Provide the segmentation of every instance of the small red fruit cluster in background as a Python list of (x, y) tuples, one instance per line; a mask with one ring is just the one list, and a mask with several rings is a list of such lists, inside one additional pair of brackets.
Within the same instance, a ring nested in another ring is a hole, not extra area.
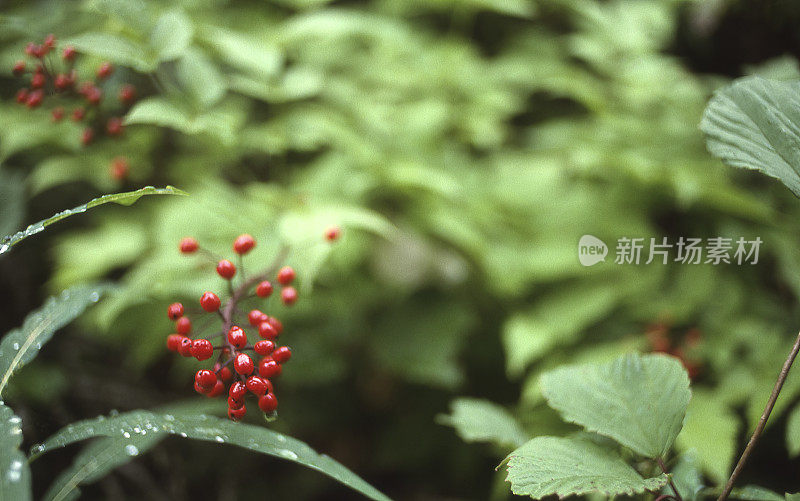
[[(275, 273), (275, 280), (282, 286), (281, 297), (284, 304), (291, 305), (297, 300), (297, 293), (291, 285), (295, 278), (295, 271), (286, 265), (276, 272), (272, 269), (249, 277), (230, 260), (218, 259), (216, 266), (217, 274), (228, 282), (229, 297), (223, 302), (216, 293), (209, 291), (202, 295), (199, 301), (202, 312), (218, 315), (221, 320), (221, 330), (204, 337), (193, 336), (193, 321), (187, 316), (182, 303), (172, 303), (167, 310), (168, 316), (175, 324), (175, 332), (167, 337), (167, 349), (186, 357), (193, 357), (200, 361), (211, 359), (216, 353), (216, 358), (211, 367), (197, 371), (194, 381), (194, 390), (209, 397), (216, 397), (227, 393), (228, 417), (236, 422), (246, 415), (245, 396), (252, 394), (263, 412), (272, 415), (276, 411), (278, 403), (272, 380), (281, 374), (284, 364), (290, 360), (292, 353), (288, 346), (278, 346), (277, 341), (283, 330), (281, 321), (256, 308), (250, 309), (245, 318), (240, 308), (245, 301), (270, 298), (274, 289), (269, 279)], [(233, 249), (240, 258), (249, 252), (257, 244), (251, 235), (240, 235), (234, 242)], [(179, 248), (182, 254), (202, 253), (212, 257), (210, 252), (202, 249), (194, 238), (186, 237), (180, 241)], [(239, 285), (234, 287), (233, 280), (239, 278)], [(251, 343), (251, 338), (260, 340)]]
[(19, 89), (16, 95), (16, 101), (31, 109), (38, 108), (46, 102), (55, 101), (51, 111), (52, 122), (59, 122), (68, 115), (73, 122), (85, 122), (86, 126), (81, 135), (81, 141), (84, 146), (95, 141), (98, 135), (103, 134), (109, 137), (118, 137), (123, 134), (124, 128), (121, 116), (134, 101), (136, 97), (136, 90), (133, 85), (124, 84), (117, 91), (118, 102), (117, 113), (113, 115), (100, 106), (109, 90), (107, 81), (114, 71), (113, 65), (108, 62), (101, 63), (92, 79), (79, 81), (79, 77), (75, 68), (77, 53), (74, 47), (67, 45), (61, 49), (60, 57), (50, 55), (56, 51), (56, 37), (50, 33), (41, 44), (30, 42), (24, 50), (28, 60), (20, 60), (14, 64), (12, 71), (15, 76), (28, 78), (28, 85)]
[(690, 328), (676, 343), (670, 333), (670, 327), (664, 323), (656, 323), (649, 326), (646, 331), (646, 335), (650, 345), (652, 352), (669, 354), (679, 359), (682, 363), (689, 374), (690, 378), (694, 379), (699, 376), (702, 371), (702, 364), (697, 358), (690, 355), (693, 350), (702, 342), (702, 332), (697, 328)]

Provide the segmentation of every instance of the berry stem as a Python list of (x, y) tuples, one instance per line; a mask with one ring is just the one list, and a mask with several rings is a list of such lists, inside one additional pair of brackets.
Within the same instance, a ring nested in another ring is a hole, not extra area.
[(683, 501), (681, 496), (672, 479), (672, 477), (667, 469), (663, 459), (659, 457), (656, 461), (662, 472), (667, 476), (669, 484), (674, 494), (675, 494), (674, 498), (678, 501)]
[(725, 501), (730, 494), (734, 484), (761, 435), (786, 379), (793, 363), (800, 350), (800, 332), (798, 335), (788, 357), (784, 363), (774, 387), (761, 417), (754, 431), (723, 490), (717, 501)]

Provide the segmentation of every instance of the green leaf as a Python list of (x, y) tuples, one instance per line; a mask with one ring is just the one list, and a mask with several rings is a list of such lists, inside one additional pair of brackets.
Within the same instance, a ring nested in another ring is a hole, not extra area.
[(509, 446), (519, 447), (529, 438), (515, 418), (503, 407), (485, 400), (466, 398), (458, 398), (451, 403), (451, 414), (438, 416), (437, 421), (441, 424), (452, 426), (463, 440), (467, 442), (492, 442), (502, 446)]
[(67, 44), (71, 44), (80, 52), (97, 56), (125, 66), (129, 66), (141, 72), (152, 72), (157, 64), (149, 58), (146, 47), (128, 38), (101, 32), (87, 32), (64, 41)]
[(646, 479), (641, 476), (616, 453), (584, 438), (536, 437), (510, 454), (507, 459), (507, 479), (511, 484), (511, 491), (518, 495), (527, 495), (536, 499), (555, 494), (561, 497), (593, 493), (598, 493), (609, 496), (630, 495), (647, 491), (656, 491), (668, 483), (666, 475)]
[(283, 57), (279, 49), (262, 38), (261, 34), (245, 34), (216, 27), (205, 29), (203, 36), (213, 50), (217, 52), (219, 58), (228, 64), (259, 77), (270, 77), (278, 74), (283, 64)]
[(29, 226), (24, 230), (8, 236), (3, 237), (0, 241), (0, 254), (8, 251), (14, 245), (25, 238), (40, 232), (46, 227), (67, 217), (85, 212), (87, 210), (100, 205), (113, 202), (118, 204), (127, 206), (131, 205), (144, 195), (186, 195), (187, 193), (171, 186), (164, 188), (156, 188), (148, 186), (135, 191), (112, 194), (108, 194), (94, 199), (85, 204), (76, 207), (72, 209), (62, 211), (47, 219), (40, 221)]
[(772, 81), (757, 77), (741, 79), (717, 92), (707, 106), (700, 126), (707, 135), (707, 145), (710, 152), (731, 166), (756, 170), (782, 181), (796, 196), (800, 196), (800, 83)]
[(59, 475), (48, 490), (43, 499), (53, 501), (63, 501), (77, 498), (80, 492), (77, 487), (82, 484), (88, 484), (101, 478), (114, 469), (127, 463), (135, 457), (146, 452), (163, 440), (168, 435), (161, 433), (152, 433), (144, 436), (136, 435), (128, 439), (120, 437), (104, 437), (89, 444), (76, 456), (71, 466)]
[(32, 360), (45, 343), (49, 341), (53, 333), (76, 318), (90, 305), (98, 301), (101, 295), (105, 293), (109, 287), (105, 285), (95, 285), (77, 287), (63, 291), (60, 295), (48, 299), (42, 308), (28, 315), (20, 328), (11, 331), (5, 335), (0, 343), (0, 396), (7, 385), (13, 373)]
[(606, 315), (616, 306), (619, 296), (619, 290), (607, 287), (605, 283), (590, 283), (558, 290), (543, 297), (530, 310), (512, 315), (503, 326), (502, 338), (507, 358), (507, 368), (510, 375), (515, 376), (521, 375), (527, 366), (539, 359), (556, 346), (569, 342), (580, 335), (582, 330)]
[[(676, 445), (684, 450), (694, 449), (698, 463), (715, 483), (723, 483), (729, 476), (732, 463), (737, 451), (737, 441), (740, 421), (730, 407), (715, 393), (701, 390), (693, 392), (691, 401), (688, 408), (683, 428), (677, 439)], [(714, 429), (714, 434), (708, 433), (708, 429)]]
[(150, 45), (157, 56), (158, 62), (164, 62), (174, 60), (181, 56), (189, 46), (191, 42), (193, 34), (193, 27), (191, 22), (183, 12), (179, 10), (172, 10), (161, 15), (156, 22), (150, 37)]
[[(674, 483), (684, 501), (695, 501), (702, 498), (702, 491), (704, 487), (702, 479), (702, 475), (698, 467), (694, 451), (690, 451), (681, 455), (679, 460), (675, 467), (671, 469), (670, 473)], [(661, 494), (674, 495), (665, 485)]]
[(82, 421), (69, 425), (50, 437), (42, 444), (32, 448), (31, 457), (89, 438), (103, 436), (118, 439), (129, 439), (137, 435), (141, 437), (154, 433), (175, 435), (208, 442), (232, 444), (252, 451), (277, 457), (298, 463), (327, 475), (372, 499), (383, 501), (389, 499), (345, 467), (327, 456), (318, 454), (303, 442), (259, 426), (233, 422), (229, 420), (191, 412), (158, 413), (147, 411), (135, 411), (115, 416)]
[(794, 457), (800, 454), (800, 404), (793, 409), (788, 418), (786, 433), (786, 443), (788, 452), (791, 457)]
[(577, 423), (589, 430), (612, 438), (639, 454), (651, 458), (661, 457), (666, 454), (681, 429), (684, 417), (691, 395), (688, 376), (678, 359), (662, 355), (648, 355), (631, 354), (623, 356), (608, 364), (563, 367), (542, 375), (543, 392), (550, 406), (557, 410), (566, 421)]
[(19, 449), (22, 441), (21, 419), (13, 413), (12, 409), (0, 402), (0, 499), (6, 500), (23, 501), (32, 499), (31, 487), (30, 470), (27, 459)]
[(730, 494), (730, 498), (745, 501), (784, 501), (785, 497), (771, 490), (759, 486), (749, 485), (744, 487), (733, 489)]
[(201, 52), (197, 50), (190, 50), (177, 62), (177, 75), (183, 88), (187, 90), (190, 96), (203, 108), (209, 107), (221, 99), (226, 90), (223, 77), (213, 63)]
[(24, 208), (25, 189), (22, 176), (6, 169), (0, 168), (0, 236), (13, 231), (18, 227), (22, 220)]

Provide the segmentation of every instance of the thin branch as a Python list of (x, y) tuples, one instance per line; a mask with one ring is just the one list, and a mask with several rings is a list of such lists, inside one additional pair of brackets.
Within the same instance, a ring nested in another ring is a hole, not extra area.
[(800, 350), (800, 332), (789, 355), (782, 368), (763, 413), (754, 431), (724, 488), (717, 501), (725, 501), (729, 496), (735, 482), (761, 435), (764, 429), (793, 363)]
[(673, 497), (679, 501), (683, 501), (681, 496), (672, 479), (671, 475), (667, 469), (662, 459), (660, 457), (656, 459), (657, 463), (662, 471), (668, 478), (668, 482), (675, 496)]

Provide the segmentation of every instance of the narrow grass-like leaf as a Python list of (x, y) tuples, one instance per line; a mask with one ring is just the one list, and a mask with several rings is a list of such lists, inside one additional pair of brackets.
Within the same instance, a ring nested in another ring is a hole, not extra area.
[(100, 205), (113, 202), (122, 205), (131, 205), (144, 195), (186, 195), (187, 193), (179, 189), (169, 186), (165, 188), (157, 188), (149, 186), (135, 191), (104, 195), (72, 209), (62, 211), (49, 218), (30, 225), (26, 229), (11, 235), (3, 237), (0, 241), (0, 254), (8, 251), (14, 245), (25, 238), (40, 232), (46, 227), (67, 217), (85, 212), (87, 210)]
[(114, 469), (127, 463), (135, 457), (148, 451), (166, 437), (166, 433), (151, 433), (144, 436), (135, 434), (128, 439), (121, 437), (104, 437), (89, 444), (76, 456), (71, 467), (56, 478), (43, 499), (49, 501), (64, 501), (77, 498), (80, 493), (78, 486), (98, 480)]
[(439, 416), (437, 421), (442, 424), (452, 426), (463, 440), (469, 442), (491, 442), (503, 446), (509, 446), (518, 447), (527, 441), (528, 437), (517, 421), (506, 409), (489, 401), (469, 398), (459, 398), (451, 403), (452, 414)]
[(618, 358), (611, 363), (599, 365), (569, 366), (560, 368), (543, 375), (542, 380), (543, 392), (550, 406), (557, 410), (565, 420), (578, 424), (593, 432), (610, 437), (641, 455), (651, 458), (664, 456), (681, 430), (685, 413), (691, 396), (688, 375), (678, 360), (669, 356), (628, 354)]
[(32, 499), (31, 490), (30, 470), (25, 455), (18, 449), (22, 441), (21, 419), (15, 415), (12, 410), (0, 401), (0, 499), (4, 500), (25, 501)]
[(303, 442), (262, 427), (233, 422), (229, 420), (196, 413), (163, 413), (147, 411), (134, 411), (129, 413), (83, 421), (69, 425), (50, 437), (42, 444), (32, 449), (32, 457), (89, 438), (101, 436), (128, 439), (136, 435), (145, 436), (152, 434), (169, 434), (197, 440), (234, 445), (259, 453), (270, 455), (301, 464), (325, 474), (372, 499), (383, 501), (389, 499), (341, 464), (327, 456), (319, 454)]
[(608, 496), (631, 495), (648, 491), (657, 491), (667, 483), (666, 475), (645, 479), (616, 453), (607, 448), (581, 437), (536, 437), (511, 453), (507, 459), (507, 481), (511, 483), (511, 489), (514, 494), (525, 495), (538, 499), (552, 495), (564, 496), (598, 493)]
[(771, 81), (756, 76), (739, 80), (717, 92), (706, 108), (701, 125), (702, 130), (707, 134), (707, 145), (710, 152), (731, 166), (756, 170), (782, 181), (796, 196), (800, 196), (800, 82)]
[(60, 295), (49, 298), (42, 308), (28, 315), (21, 327), (11, 331), (0, 340), (0, 396), (7, 385), (14, 372), (33, 359), (44, 344), (49, 341), (54, 332), (73, 320), (78, 316), (90, 305), (99, 300), (100, 296), (108, 289), (108, 285), (95, 285), (91, 286), (80, 286), (63, 291)]

